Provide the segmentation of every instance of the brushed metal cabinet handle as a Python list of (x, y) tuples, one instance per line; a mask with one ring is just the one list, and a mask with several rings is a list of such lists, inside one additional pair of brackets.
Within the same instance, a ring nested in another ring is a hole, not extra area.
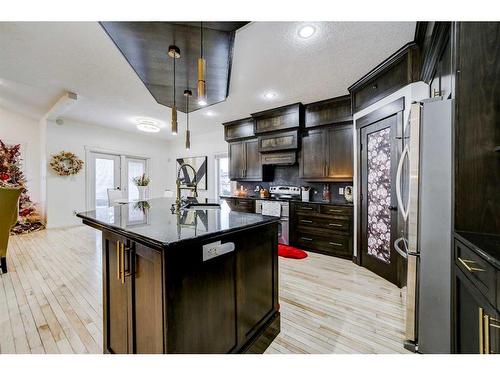
[(121, 253), (120, 248), (121, 250), (120, 242), (118, 241), (116, 241), (116, 255), (117, 273), (117, 279), (120, 280), (121, 278), (121, 271), (120, 267), (121, 261)]
[(484, 354), (484, 332), (483, 313), (483, 308), (479, 307), (478, 315), (479, 317), (479, 354)]
[(332, 242), (329, 242), (330, 245), (335, 246), (344, 246), (340, 243)]
[(125, 264), (125, 258), (124, 249), (124, 245), (125, 244), (121, 243), (121, 260), (120, 264), (121, 272), (121, 283), (124, 284), (125, 284), (125, 270), (124, 272)]
[(484, 317), (484, 323), (485, 327), (484, 336), (484, 354), (490, 354), (490, 345), (489, 341), (490, 341), (489, 329), (490, 323), (489, 316), (485, 314)]
[(309, 241), (313, 241), (313, 239), (306, 237), (301, 237), (302, 240)]
[(341, 213), (342, 211), (343, 210), (333, 209), (329, 209), (329, 212)]
[(304, 223), (313, 223), (313, 221), (309, 220), (301, 219), (300, 221)]
[(329, 223), (329, 226), (342, 227), (342, 225), (340, 224), (333, 223)]
[(302, 207), (299, 209), (306, 210), (312, 210), (312, 208), (310, 207)]
[(475, 272), (484, 272), (487, 270), (480, 268), (472, 267), (467, 264), (467, 263), (471, 263), (475, 264), (476, 262), (472, 260), (468, 260), (457, 257), (458, 260), (467, 270), (468, 271), (472, 273)]

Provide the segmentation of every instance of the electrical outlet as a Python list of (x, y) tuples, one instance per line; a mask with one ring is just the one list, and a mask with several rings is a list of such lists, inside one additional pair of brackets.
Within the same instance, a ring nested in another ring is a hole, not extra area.
[(344, 188), (339, 188), (339, 195), (343, 195), (344, 193)]

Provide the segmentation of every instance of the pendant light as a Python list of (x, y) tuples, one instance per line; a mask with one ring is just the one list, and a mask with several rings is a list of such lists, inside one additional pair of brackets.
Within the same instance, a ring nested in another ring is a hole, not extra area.
[(190, 139), (189, 120), (189, 99), (192, 95), (192, 91), (188, 89), (187, 89), (185, 90), (184, 91), (184, 95), (186, 98), (186, 108), (187, 124), (186, 131), (185, 146), (186, 150), (189, 150), (190, 148)]
[(203, 24), (201, 21), (200, 26), (200, 32), (201, 36), (200, 47), (200, 57), (198, 60), (198, 83), (197, 88), (198, 100), (198, 104), (203, 106), (207, 104), (207, 100), (206, 85), (205, 78), (206, 62), (203, 56)]
[(180, 49), (174, 45), (170, 45), (168, 49), (168, 54), (173, 60), (173, 105), (171, 113), (171, 130), (173, 135), (177, 135), (178, 129), (177, 113), (176, 102), (176, 59), (180, 58)]

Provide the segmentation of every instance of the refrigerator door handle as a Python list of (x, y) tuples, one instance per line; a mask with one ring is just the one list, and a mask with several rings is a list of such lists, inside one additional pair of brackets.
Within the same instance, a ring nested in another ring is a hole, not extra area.
[(405, 243), (405, 249), (403, 249), (399, 246), (402, 241), (404, 242), (407, 240), (403, 237), (399, 237), (401, 238), (396, 239), (394, 243), (394, 247), (395, 249), (403, 258), (407, 259), (408, 255), (407, 247)]
[(401, 187), (401, 175), (404, 161), (407, 156), (409, 159), (409, 148), (407, 144), (403, 150), (400, 159), (397, 170), (396, 177), (396, 193), (398, 204), (401, 210), (402, 215), (405, 221), (407, 221), (409, 212), (409, 195), (408, 200), (405, 210), (402, 200)]

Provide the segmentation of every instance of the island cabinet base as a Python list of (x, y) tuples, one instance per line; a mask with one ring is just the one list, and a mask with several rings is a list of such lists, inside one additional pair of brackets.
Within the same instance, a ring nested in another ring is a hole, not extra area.
[[(103, 229), (103, 285), (104, 353), (263, 353), (280, 331), (280, 320), (278, 298), (278, 287), (277, 222), (271, 222), (204, 239), (197, 238), (176, 243), (163, 249), (149, 247), (137, 240)], [(234, 244), (234, 250), (207, 259), (206, 245), (217, 242)]]

